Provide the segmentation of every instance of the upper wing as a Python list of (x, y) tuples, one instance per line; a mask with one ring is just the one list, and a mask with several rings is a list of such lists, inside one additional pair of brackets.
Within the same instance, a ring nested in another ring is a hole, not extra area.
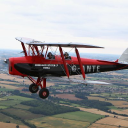
[(63, 81), (69, 82), (73, 83), (71, 82), (75, 83), (79, 83), (87, 85), (90, 84), (98, 84), (102, 85), (106, 84), (110, 84), (110, 83), (98, 81), (82, 80), (76, 79), (74, 79), (70, 78), (70, 79), (63, 77), (57, 77), (47, 76), (44, 78), (49, 78), (49, 79)]
[(28, 38), (20, 37), (16, 37), (16, 41), (17, 40), (24, 43), (29, 44), (27, 45), (41, 46), (47, 45), (48, 46), (53, 46), (58, 47), (56, 46), (66, 47), (70, 47), (85, 48), (103, 48), (103, 47), (91, 45), (89, 44), (82, 44), (77, 42), (75, 43), (69, 42), (71, 43), (47, 43), (43, 42)]

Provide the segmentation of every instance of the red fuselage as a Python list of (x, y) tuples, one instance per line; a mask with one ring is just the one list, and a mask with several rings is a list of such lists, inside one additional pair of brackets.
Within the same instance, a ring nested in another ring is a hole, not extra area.
[[(24, 56), (26, 57), (22, 57), (10, 58), (9, 61), (9, 74), (13, 75), (26, 76), (34, 76), (39, 77), (48, 75), (57, 76), (64, 76), (66, 75), (62, 59), (60, 56), (55, 56), (55, 59), (45, 59), (44, 57), (38, 56)], [(124, 69), (127, 69), (128, 67), (128, 65), (124, 64), (122, 64), (114, 62), (98, 60), (93, 59), (81, 58), (81, 60), (85, 74), (91, 73), (95, 73), (109, 71)], [(78, 62), (77, 57), (71, 57), (71, 59), (65, 60), (70, 75), (76, 75), (81, 74), (81, 72), (80, 67)]]

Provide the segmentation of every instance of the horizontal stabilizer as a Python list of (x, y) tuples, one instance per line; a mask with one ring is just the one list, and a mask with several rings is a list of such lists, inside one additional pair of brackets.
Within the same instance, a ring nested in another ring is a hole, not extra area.
[(119, 63), (128, 63), (128, 47), (123, 53), (118, 60)]
[(69, 79), (65, 77), (56, 77), (48, 76), (44, 78), (49, 78), (49, 79), (63, 81), (69, 82), (73, 83), (71, 82), (75, 83), (79, 83), (87, 85), (90, 84), (98, 84), (102, 85), (106, 84), (110, 84), (110, 83), (98, 81), (82, 80), (76, 79), (69, 78), (71, 79)]

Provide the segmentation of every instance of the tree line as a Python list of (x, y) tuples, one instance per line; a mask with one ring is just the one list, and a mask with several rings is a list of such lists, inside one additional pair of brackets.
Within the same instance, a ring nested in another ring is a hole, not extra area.
[(66, 106), (59, 105), (51, 102), (52, 101), (44, 100), (36, 100), (36, 101), (34, 100), (32, 101), (27, 101), (21, 102), (21, 104), (30, 106), (32, 107), (28, 110), (33, 113), (38, 114), (46, 115), (46, 116), (58, 114), (63, 113), (69, 112), (80, 111), (80, 109)]

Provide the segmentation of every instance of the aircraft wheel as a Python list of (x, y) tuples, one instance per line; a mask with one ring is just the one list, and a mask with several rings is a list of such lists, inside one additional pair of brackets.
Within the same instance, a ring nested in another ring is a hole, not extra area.
[(34, 83), (29, 86), (29, 91), (32, 93), (36, 93), (39, 89), (39, 87), (35, 84)]
[(39, 97), (43, 99), (46, 99), (49, 95), (49, 90), (45, 88), (42, 88), (39, 92)]

